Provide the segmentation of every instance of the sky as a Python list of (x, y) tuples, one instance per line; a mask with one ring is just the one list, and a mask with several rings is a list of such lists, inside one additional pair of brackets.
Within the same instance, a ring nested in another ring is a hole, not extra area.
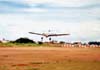
[[(52, 39), (54, 40), (70, 42), (79, 41), (85, 42), (88, 41), (100, 41), (100, 5), (100, 0), (0, 0), (0, 39), (4, 38), (8, 40), (15, 40), (21, 37), (27, 37), (34, 40), (39, 41), (41, 37), (42, 36), (32, 35), (27, 32), (33, 32), (44, 33), (49, 31), (47, 30), (51, 30), (51, 33), (67, 33), (71, 34), (69, 36), (57, 37), (53, 37)], [(47, 40), (46, 38), (45, 40)]]

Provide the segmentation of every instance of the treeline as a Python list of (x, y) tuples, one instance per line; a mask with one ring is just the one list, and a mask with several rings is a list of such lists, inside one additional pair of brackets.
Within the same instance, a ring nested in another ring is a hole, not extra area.
[[(35, 41), (28, 38), (20, 38), (18, 39), (14, 40), (16, 41), (9, 41), (12, 43), (36, 43)], [(43, 44), (43, 42), (42, 41), (38, 41), (37, 43), (39, 44)], [(66, 43), (63, 41), (58, 42), (61, 44), (62, 44)], [(51, 41), (52, 44), (56, 42), (55, 41)]]
[[(36, 42), (28, 38), (20, 38), (14, 41), (10, 41), (10, 42), (15, 43), (36, 43)], [(86, 44), (93, 45), (100, 45), (100, 42), (96, 41), (91, 41)], [(65, 44), (67, 42), (62, 41), (58, 42), (61, 44)], [(39, 41), (38, 44), (43, 44), (43, 42)], [(76, 42), (72, 43), (75, 44), (76, 44)], [(81, 42), (80, 41), (80, 43), (81, 43)], [(78, 43), (77, 42), (77, 44), (78, 44)]]
[(12, 43), (36, 43), (36, 42), (28, 38), (20, 38), (14, 41), (9, 41)]
[(90, 45), (100, 45), (100, 42), (94, 41), (92, 41), (87, 43)]
[(39, 41), (37, 42), (28, 38), (23, 38), (25, 37), (17, 39), (14, 41), (10, 41), (10, 43), (21, 43), (28, 44), (26, 43), (38, 44), (43, 44), (43, 42)]

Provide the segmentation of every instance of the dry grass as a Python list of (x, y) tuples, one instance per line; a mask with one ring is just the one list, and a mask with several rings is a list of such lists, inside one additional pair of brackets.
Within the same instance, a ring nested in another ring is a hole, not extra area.
[(18, 48), (14, 47), (9, 47), (5, 48), (0, 48), (0, 70), (100, 70), (100, 48), (62, 48), (58, 47), (60, 48), (54, 47), (25, 47), (21, 48), (17, 47)]

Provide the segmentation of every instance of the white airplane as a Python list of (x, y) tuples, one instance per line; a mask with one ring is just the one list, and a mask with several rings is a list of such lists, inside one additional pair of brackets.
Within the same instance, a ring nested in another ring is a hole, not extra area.
[[(49, 41), (52, 41), (50, 37), (59, 36), (71, 35), (69, 34), (53, 34), (51, 33), (52, 34), (46, 33), (41, 33), (29, 32), (30, 34), (34, 34), (43, 36), (47, 38), (49, 37)], [(43, 41), (43, 37), (41, 37), (41, 41)], [(50, 32), (50, 30), (48, 31)]]
[(30, 34), (34, 34), (44, 36), (47, 38), (48, 37), (58, 36), (62, 36), (69, 35), (71, 34), (52, 34), (42, 33), (41, 35), (41, 33), (29, 32)]

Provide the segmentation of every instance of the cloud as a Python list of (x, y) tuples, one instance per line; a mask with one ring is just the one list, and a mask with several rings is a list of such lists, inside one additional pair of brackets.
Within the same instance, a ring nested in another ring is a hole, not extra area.
[(21, 4), (25, 5), (23, 4), (26, 4), (31, 6), (33, 4), (54, 4), (60, 6), (67, 6), (72, 7), (73, 6), (74, 7), (87, 5), (96, 4), (100, 4), (100, 1), (98, 0), (1, 0), (0, 2), (8, 3), (12, 3), (10, 4), (13, 5), (11, 4), (15, 2), (15, 6), (17, 3), (17, 6), (19, 2), (19, 6)]
[(8, 1), (0, 1), (0, 6), (6, 7), (17, 8), (29, 8), (28, 4), (18, 2)]
[(35, 8), (31, 8), (27, 9), (23, 9), (19, 11), (30, 12), (30, 13), (33, 12), (37, 12), (35, 13), (39, 12), (37, 13), (41, 12), (39, 13), (43, 12), (47, 12), (49, 11), (45, 9)]
[[(92, 20), (87, 22), (88, 21), (84, 21), (83, 23), (83, 21), (75, 23), (76, 22), (69, 23), (62, 21), (56, 20), (58, 21), (54, 20), (44, 20), (34, 19), (32, 18), (32, 14), (28, 15), (30, 14), (11, 14), (5, 15), (3, 13), (0, 17), (1, 21), (0, 19), (0, 23), (2, 23), (1, 30), (0, 32), (2, 33), (1, 35), (7, 39), (11, 39), (10, 40), (19, 38), (20, 37), (24, 37), (35, 38), (35, 40), (39, 40), (40, 37), (39, 36), (31, 35), (28, 34), (29, 31), (38, 32), (42, 33), (43, 32), (47, 32), (49, 29), (54, 30), (55, 30), (56, 33), (68, 33), (72, 34), (67, 38), (70, 39), (72, 41), (83, 40), (81, 41), (92, 40), (97, 40), (99, 37), (100, 31), (99, 33), (100, 29), (99, 30), (100, 26), (99, 22), (100, 22), (100, 21), (97, 21)], [(66, 41), (64, 36), (63, 38), (62, 36), (63, 40), (65, 40)]]
[(38, 19), (41, 15), (41, 13), (45, 16), (42, 16), (43, 17), (47, 17), (51, 19), (64, 19), (68, 21), (72, 20), (75, 21), (73, 20), (77, 21), (78, 19), (81, 20), (85, 20), (98, 19), (98, 21), (100, 17), (99, 16), (100, 6), (99, 1), (91, 0), (83, 0), (85, 1), (79, 0), (41, 0), (43, 1), (39, 0), (38, 1), (34, 0), (19, 0), (21, 1), (17, 0), (7, 0), (3, 1), (0, 1), (0, 12), (1, 14), (5, 13), (3, 14), (8, 13), (17, 13), (15, 14), (20, 13), (18, 14), (23, 13), (34, 13), (39, 14), (40, 16), (36, 16), (38, 17)]
[(86, 5), (93, 4), (99, 4), (100, 2), (99, 0), (24, 0), (25, 2), (30, 4), (39, 3), (45, 3), (58, 4), (58, 6), (65, 6), (74, 7)]
[[(68, 33), (72, 34), (68, 37), (67, 38), (74, 41), (80, 40), (84, 41), (89, 40), (97, 40), (99, 37), (100, 31), (99, 27), (100, 29), (100, 1), (98, 0), (2, 0), (4, 1), (0, 1), (0, 31), (2, 36), (0, 37), (4, 37), (8, 39), (14, 39), (23, 36), (33, 38), (34, 36), (34, 38), (39, 40), (39, 37), (38, 37), (34, 35), (29, 35), (28, 32), (30, 31), (43, 33), (41, 32), (47, 32), (49, 29), (54, 30), (59, 33)], [(65, 37), (62, 39), (65, 40)]]

